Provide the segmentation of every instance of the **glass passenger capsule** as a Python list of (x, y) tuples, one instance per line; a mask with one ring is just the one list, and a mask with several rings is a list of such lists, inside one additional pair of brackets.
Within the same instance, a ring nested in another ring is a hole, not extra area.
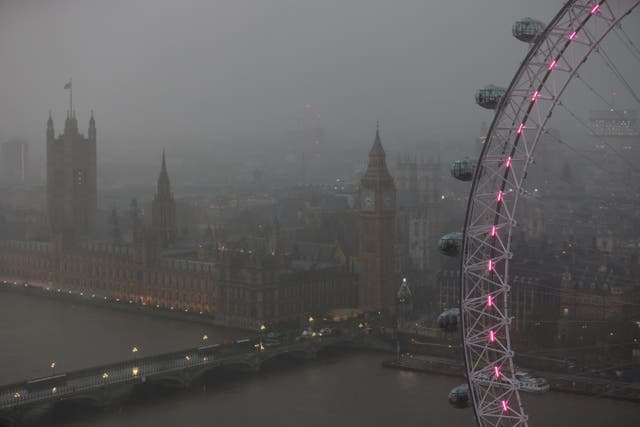
[(452, 163), (450, 171), (452, 176), (457, 179), (463, 181), (469, 181), (473, 179), (474, 174), (476, 166), (476, 162), (472, 160), (466, 159), (461, 160), (457, 160)]
[(476, 103), (480, 106), (487, 109), (496, 109), (499, 104), (501, 99), (504, 95), (506, 93), (506, 89), (492, 85), (487, 85), (477, 90), (475, 97)]
[(458, 232), (453, 232), (445, 235), (440, 238), (438, 244), (438, 248), (443, 255), (452, 256), (457, 256), (460, 250), (462, 243), (462, 233)]
[(453, 331), (457, 330), (460, 318), (460, 308), (451, 308), (446, 310), (439, 315), (437, 319), (437, 323), (439, 328), (449, 331)]
[(462, 384), (455, 387), (449, 392), (448, 399), (449, 403), (453, 406), (457, 408), (464, 408), (470, 406), (469, 392), (468, 388), (468, 384)]
[(512, 29), (512, 33), (514, 37), (521, 41), (528, 43), (534, 43), (544, 30), (545, 26), (542, 22), (527, 17), (518, 20), (514, 22)]

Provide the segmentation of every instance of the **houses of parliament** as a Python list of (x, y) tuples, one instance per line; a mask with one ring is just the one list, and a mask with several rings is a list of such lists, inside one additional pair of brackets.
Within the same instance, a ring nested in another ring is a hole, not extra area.
[(176, 207), (164, 152), (162, 156), (156, 191), (151, 206), (151, 220), (146, 224), (134, 200), (131, 207), (131, 238), (129, 242), (111, 240), (107, 242), (96, 239), (97, 188), (96, 122), (92, 112), (86, 137), (79, 132), (75, 111), (68, 111), (62, 134), (56, 137), (53, 119), (50, 114), (46, 127), (47, 213), (50, 236), (48, 241), (21, 241), (0, 239), (0, 279), (25, 282), (72, 292), (90, 294), (170, 311), (198, 314), (217, 324), (254, 330), (264, 323), (272, 325), (299, 321), (311, 315), (322, 315), (333, 309), (350, 308), (366, 311), (392, 311), (399, 281), (394, 277), (394, 220), (396, 205), (396, 188), (386, 164), (386, 157), (378, 130), (369, 154), (368, 167), (360, 182), (356, 203), (348, 214), (354, 216), (357, 224), (351, 254), (338, 244), (295, 241), (282, 230), (276, 218), (266, 232), (259, 236), (249, 236), (233, 243), (220, 237), (225, 233), (220, 227), (208, 228), (203, 239), (177, 250)]

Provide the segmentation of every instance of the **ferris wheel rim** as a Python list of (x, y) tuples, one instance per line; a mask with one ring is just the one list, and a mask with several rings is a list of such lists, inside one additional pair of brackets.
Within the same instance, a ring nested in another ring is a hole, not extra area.
[[(507, 298), (509, 294), (508, 273), (512, 227), (516, 225), (514, 217), (521, 187), (538, 140), (546, 130), (546, 124), (565, 90), (575, 77), (579, 68), (614, 28), (640, 4), (638, 0), (618, 2), (629, 6), (626, 13), (615, 15), (611, 10), (610, 0), (571, 0), (564, 4), (528, 52), (499, 103), (477, 163), (470, 191), (462, 241), (460, 272), (460, 321), (465, 363), (470, 399), (478, 426), (494, 425), (490, 420), (497, 418), (521, 427), (529, 424), (523, 408), (514, 374), (513, 352), (511, 348)], [(557, 68), (560, 73), (561, 63), (565, 62), (568, 48), (578, 42), (577, 36), (583, 29), (588, 40), (583, 56), (569, 64), (570, 69), (559, 91), (546, 89), (548, 78)], [(531, 142), (523, 142), (524, 154), (517, 151), (520, 137), (524, 140), (529, 117), (538, 99), (543, 100), (543, 90), (558, 95), (548, 103), (547, 114), (537, 121), (534, 137)], [(599, 13), (603, 12), (607, 6), (612, 17), (606, 29), (589, 41), (586, 25), (600, 18)], [(488, 330), (491, 343), (497, 342), (498, 330), (502, 336), (500, 350), (488, 350), (485, 342), (483, 361), (475, 352), (482, 348), (481, 342)], [(513, 120), (510, 128), (502, 129), (508, 137), (504, 140), (494, 139), (507, 109), (511, 109), (511, 118), (525, 120)], [(482, 294), (489, 300), (485, 303), (474, 294), (477, 286), (469, 287), (471, 277), (486, 289), (496, 288), (501, 290)], [(499, 188), (497, 193), (478, 193), (482, 178), (487, 178), (487, 171), (494, 173), (489, 178), (495, 183), (489, 188)], [(502, 298), (503, 311), (489, 316), (482, 304), (492, 307), (491, 295)], [(494, 213), (494, 218), (484, 225), (473, 216), (476, 207), (486, 214)], [(496, 368), (496, 377), (487, 376), (487, 366), (480, 366), (480, 362), (488, 360), (491, 354)], [(568, 14), (576, 18), (584, 18), (579, 27), (562, 27)], [(526, 72), (529, 83), (523, 94), (515, 95)], [(492, 143), (503, 144), (501, 156), (491, 156)], [(514, 172), (516, 160), (522, 163), (518, 171), (522, 176), (509, 177)], [(514, 184), (515, 191), (506, 195), (507, 184)], [(506, 364), (508, 368), (500, 381), (500, 367)], [(536, 63), (546, 48), (549, 54), (543, 56), (546, 62)], [(491, 319), (489, 329), (477, 325)], [(493, 279), (498, 273), (499, 262), (502, 276), (499, 281)], [(477, 256), (482, 251), (491, 253), (490, 257)], [(507, 196), (513, 210), (507, 213)], [(492, 239), (492, 244), (478, 243), (484, 239)], [(498, 236), (498, 231), (503, 229), (508, 233)], [(536, 91), (534, 82), (542, 83)], [(528, 74), (537, 66), (536, 73)], [(520, 100), (514, 103), (514, 97)]]

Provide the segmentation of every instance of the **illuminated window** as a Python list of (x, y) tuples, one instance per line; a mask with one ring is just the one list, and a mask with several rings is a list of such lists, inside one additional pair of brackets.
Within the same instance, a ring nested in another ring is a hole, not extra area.
[(564, 307), (563, 310), (563, 314), (564, 316), (568, 316), (569, 312), (569, 309), (566, 307)]

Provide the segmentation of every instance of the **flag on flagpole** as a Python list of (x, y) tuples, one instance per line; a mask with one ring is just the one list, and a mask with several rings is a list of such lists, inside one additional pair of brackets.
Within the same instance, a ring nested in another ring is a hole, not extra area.
[(65, 84), (64, 89), (70, 89), (72, 88), (72, 84), (70, 80), (69, 82)]

